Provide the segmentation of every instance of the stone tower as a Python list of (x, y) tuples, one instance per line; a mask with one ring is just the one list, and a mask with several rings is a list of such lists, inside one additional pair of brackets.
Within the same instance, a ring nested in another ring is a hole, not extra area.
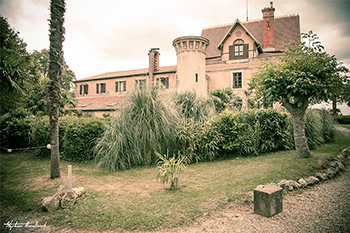
[(177, 59), (177, 89), (179, 92), (184, 91), (195, 91), (199, 95), (206, 96), (208, 93), (208, 80), (206, 79), (205, 64), (206, 51), (210, 43), (208, 39), (204, 37), (196, 36), (185, 36), (174, 39), (172, 43), (176, 51)]

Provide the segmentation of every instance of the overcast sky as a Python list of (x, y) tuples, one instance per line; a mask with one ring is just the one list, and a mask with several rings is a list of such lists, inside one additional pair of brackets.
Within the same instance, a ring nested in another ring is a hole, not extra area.
[[(176, 65), (176, 55), (171, 43), (176, 37), (192, 35), (200, 36), (203, 28), (219, 25), (233, 23), (237, 18), (245, 23), (247, 13), (246, 6), (247, 0), (107, 0), (66, 0), (65, 26), (66, 32), (64, 46), (65, 59), (71, 70), (75, 72), (78, 79), (109, 72), (142, 68), (148, 68), (148, 52), (150, 48), (160, 48), (160, 66)], [(276, 9), (275, 16), (294, 14), (300, 14), (301, 33), (312, 30), (319, 35), (321, 41), (329, 54), (334, 55), (350, 69), (350, 0), (275, 0), (273, 4)], [(7, 18), (12, 28), (20, 32), (20, 37), (27, 43), (29, 52), (49, 47), (49, 29), (48, 20), (50, 16), (50, 0), (0, 0), (0, 13)], [(248, 14), (249, 20), (262, 19), (261, 9), (270, 5), (270, 0), (248, 0)]]

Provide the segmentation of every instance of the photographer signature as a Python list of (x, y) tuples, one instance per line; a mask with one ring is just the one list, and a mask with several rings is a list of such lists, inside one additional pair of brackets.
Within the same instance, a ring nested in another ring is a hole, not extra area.
[(15, 222), (12, 220), (4, 224), (7, 227), (5, 228), (9, 228), (9, 230), (12, 230), (12, 228), (45, 228), (47, 223), (46, 221), (44, 225), (37, 224), (39, 223), (37, 222), (34, 223), (36, 224), (31, 224), (29, 221), (25, 223), (20, 223), (17, 221)]

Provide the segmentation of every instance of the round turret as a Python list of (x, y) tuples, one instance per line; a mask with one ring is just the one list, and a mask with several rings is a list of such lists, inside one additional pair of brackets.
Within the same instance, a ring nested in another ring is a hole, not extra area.
[(208, 85), (205, 73), (205, 63), (206, 51), (210, 43), (208, 39), (204, 37), (194, 36), (185, 36), (174, 39), (172, 43), (175, 49), (177, 57), (177, 87), (178, 91), (190, 91), (194, 90), (199, 95), (204, 95), (204, 96), (208, 94)]

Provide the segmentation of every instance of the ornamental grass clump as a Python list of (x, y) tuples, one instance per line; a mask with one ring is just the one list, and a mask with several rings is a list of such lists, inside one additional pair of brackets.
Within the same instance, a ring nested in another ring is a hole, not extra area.
[(156, 90), (136, 89), (129, 93), (126, 97), (120, 110), (119, 116), (113, 119), (101, 138), (98, 141), (94, 149), (97, 166), (113, 172), (119, 170), (123, 170), (138, 166), (154, 164), (158, 158), (153, 154), (157, 151), (164, 154), (168, 147), (171, 151), (175, 148), (177, 135), (176, 133), (179, 118), (174, 108), (172, 108), (170, 103), (163, 102), (158, 96)]

